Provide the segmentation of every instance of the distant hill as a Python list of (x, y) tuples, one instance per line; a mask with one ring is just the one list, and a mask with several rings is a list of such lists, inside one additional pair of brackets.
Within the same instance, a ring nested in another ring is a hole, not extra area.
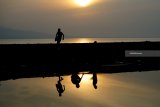
[[(48, 33), (44, 33), (32, 31), (23, 30), (13, 29), (4, 27), (0, 27), (0, 39), (36, 39), (43, 38), (41, 39), (46, 38), (53, 38), (55, 37), (55, 33), (54, 35)], [(96, 37), (103, 38), (160, 38), (160, 35), (144, 34), (88, 34), (86, 35), (87, 34), (82, 35), (84, 34), (79, 35), (75, 34), (66, 34), (67, 32), (65, 34), (65, 38), (98, 38)]]
[(39, 38), (53, 38), (51, 34), (44, 33), (31, 31), (23, 30), (12, 29), (10, 28), (0, 27), (0, 39), (32, 39), (36, 38), (34, 39)]

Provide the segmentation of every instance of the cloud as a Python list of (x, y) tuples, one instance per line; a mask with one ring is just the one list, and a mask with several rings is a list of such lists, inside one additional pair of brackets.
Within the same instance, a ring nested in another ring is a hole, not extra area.
[(159, 5), (160, 1), (158, 0), (136, 0), (132, 1), (128, 0), (100, 0), (103, 2), (98, 2), (88, 7), (84, 8), (74, 8), (68, 0), (64, 2), (55, 0), (46, 0), (48, 1), (42, 0), (38, 1), (38, 0), (33, 1), (23, 0), (16, 0), (8, 1), (10, 0), (3, 1), (1, 0), (0, 3), (4, 6), (1, 7), (0, 25), (12, 28), (27, 30), (38, 31), (47, 32), (45, 33), (51, 32), (59, 27), (65, 30), (66, 33), (70, 35), (78, 35), (83, 37), (95, 35), (104, 34), (104, 35), (111, 34), (134, 34), (151, 35), (155, 37), (160, 37), (160, 13), (159, 15), (160, 9)]

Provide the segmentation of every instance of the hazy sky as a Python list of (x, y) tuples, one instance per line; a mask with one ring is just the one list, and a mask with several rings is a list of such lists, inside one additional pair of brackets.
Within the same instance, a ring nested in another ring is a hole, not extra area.
[(112, 34), (129, 34), (152, 35), (156, 35), (160, 37), (160, 0), (88, 0), (90, 1), (89, 5), (85, 6), (80, 6), (80, 4), (76, 3), (76, 0), (0, 0), (0, 26), (17, 29), (37, 31), (47, 33), (56, 32), (58, 27), (62, 28), (65, 34), (75, 36), (103, 35)]

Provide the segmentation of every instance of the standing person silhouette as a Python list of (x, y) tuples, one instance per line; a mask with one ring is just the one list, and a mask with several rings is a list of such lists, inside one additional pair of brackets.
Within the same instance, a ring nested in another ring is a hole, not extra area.
[(56, 87), (60, 97), (61, 95), (62, 97), (62, 94), (65, 90), (65, 86), (64, 85), (62, 86), (61, 82), (63, 79), (63, 78), (59, 76), (59, 80), (57, 82)]
[(57, 41), (57, 44), (61, 44), (60, 43), (63, 38), (64, 41), (64, 34), (62, 33), (60, 28), (58, 28), (58, 32), (56, 34), (55, 41)]

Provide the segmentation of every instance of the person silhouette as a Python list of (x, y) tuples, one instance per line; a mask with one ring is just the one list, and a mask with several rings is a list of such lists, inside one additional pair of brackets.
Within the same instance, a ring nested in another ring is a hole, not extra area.
[(62, 33), (60, 28), (58, 28), (58, 30), (56, 34), (55, 41), (57, 41), (57, 44), (61, 44), (60, 43), (63, 38), (64, 41), (64, 34)]
[(62, 86), (61, 82), (63, 79), (63, 78), (59, 76), (59, 80), (57, 82), (56, 87), (60, 97), (62, 96), (62, 94), (65, 90), (65, 86), (64, 85)]
[(71, 75), (71, 79), (72, 83), (76, 85), (77, 89), (78, 88), (80, 87), (80, 83), (82, 79), (84, 74), (82, 74), (81, 78), (77, 75), (79, 74), (75, 74), (75, 73)]
[(93, 85), (96, 90), (97, 88), (97, 73), (94, 72), (93, 75), (92, 79), (93, 77)]

